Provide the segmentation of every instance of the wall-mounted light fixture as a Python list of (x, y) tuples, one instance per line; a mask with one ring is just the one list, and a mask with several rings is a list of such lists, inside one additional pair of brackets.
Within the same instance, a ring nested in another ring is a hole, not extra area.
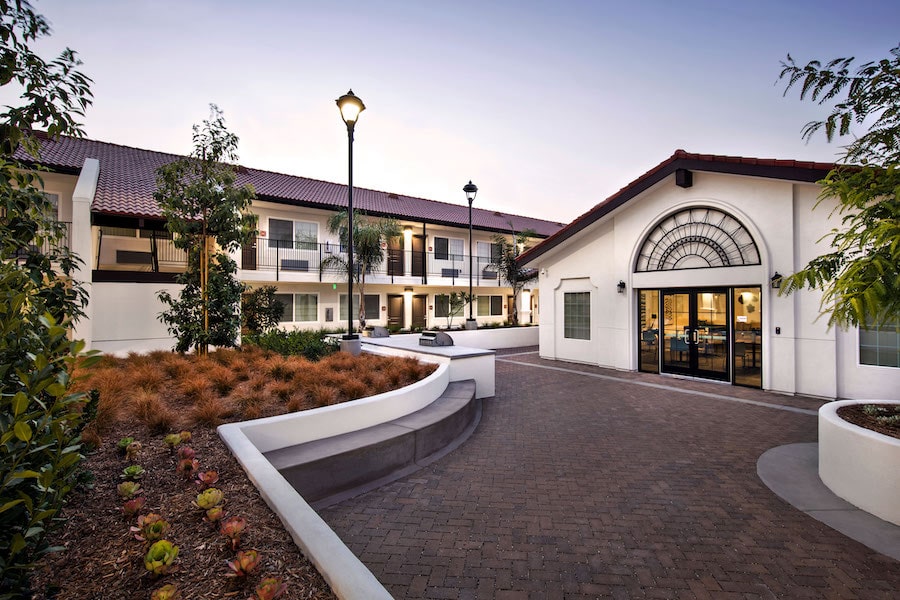
[(626, 283), (622, 280), (620, 280), (617, 285), (617, 292), (620, 294), (624, 294), (626, 290)]
[(404, 292), (408, 293), (412, 293), (414, 291), (412, 287), (405, 287), (404, 290)]
[(783, 277), (780, 273), (776, 271), (774, 275), (770, 279), (770, 284), (772, 289), (778, 289), (782, 286)]

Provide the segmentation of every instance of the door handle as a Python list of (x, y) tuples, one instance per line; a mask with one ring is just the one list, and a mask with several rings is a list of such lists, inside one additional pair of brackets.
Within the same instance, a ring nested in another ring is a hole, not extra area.
[(693, 329), (692, 331), (691, 329), (691, 335), (692, 343), (696, 345), (697, 344), (699, 343), (699, 332), (697, 329)]

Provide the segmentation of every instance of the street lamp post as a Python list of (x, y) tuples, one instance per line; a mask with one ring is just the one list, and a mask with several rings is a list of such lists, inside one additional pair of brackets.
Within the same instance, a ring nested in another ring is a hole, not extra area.
[(468, 330), (477, 329), (477, 322), (473, 315), (473, 306), (474, 302), (473, 293), (473, 247), (472, 208), (473, 202), (478, 190), (477, 186), (470, 181), (463, 187), (468, 203), (469, 235), (469, 316), (464, 327)]
[(354, 271), (353, 254), (353, 155), (354, 128), (360, 113), (366, 108), (360, 98), (353, 94), (352, 89), (336, 100), (342, 119), (346, 125), (348, 134), (348, 166), (349, 170), (348, 181), (348, 247), (347, 251), (348, 257), (348, 325), (347, 334), (342, 337), (341, 349), (357, 355), (361, 350), (359, 336), (353, 332), (353, 275)]

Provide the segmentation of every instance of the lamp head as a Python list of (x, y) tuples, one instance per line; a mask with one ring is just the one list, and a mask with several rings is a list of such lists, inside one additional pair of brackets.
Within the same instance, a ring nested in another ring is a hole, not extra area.
[(342, 120), (344, 121), (348, 128), (352, 130), (361, 112), (365, 110), (365, 106), (360, 98), (353, 94), (352, 88), (348, 93), (335, 100), (341, 113)]
[(772, 289), (777, 289), (781, 288), (783, 277), (780, 273), (776, 271), (774, 275), (771, 277), (770, 282)]
[(470, 181), (462, 188), (470, 205), (472, 204), (474, 200), (478, 190), (477, 186)]

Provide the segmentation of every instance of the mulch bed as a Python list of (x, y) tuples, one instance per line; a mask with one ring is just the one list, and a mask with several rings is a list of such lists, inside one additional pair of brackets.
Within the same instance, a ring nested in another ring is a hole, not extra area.
[[(837, 410), (837, 414), (846, 421), (856, 425), (876, 432), (881, 434), (900, 439), (900, 422), (896, 421), (892, 424), (885, 423), (879, 420), (874, 416), (867, 414), (864, 410), (865, 404), (855, 404), (842, 407)], [(900, 415), (900, 405), (888, 405), (894, 414)]]
[[(34, 572), (33, 586), (35, 600), (98, 600), (149, 599), (153, 590), (170, 583), (177, 585), (183, 600), (232, 598), (243, 600), (251, 596), (260, 580), (266, 576), (277, 576), (287, 583), (287, 591), (281, 599), (335, 599), (327, 584), (300, 551), (221, 441), (213, 429), (195, 428), (189, 444), (195, 451), (202, 470), (216, 470), (220, 481), (213, 486), (224, 492), (226, 516), (242, 516), (249, 522), (238, 549), (257, 549), (263, 557), (258, 569), (244, 580), (227, 577), (227, 562), (236, 556), (228, 541), (210, 522), (204, 521), (204, 512), (191, 504), (200, 490), (198, 483), (176, 472), (176, 456), (163, 442), (163, 435), (142, 434), (127, 425), (119, 425), (105, 437), (108, 442), (87, 457), (84, 465), (93, 475), (92, 489), (80, 489), (72, 495), (63, 515), (69, 521), (52, 537), (51, 544), (65, 547), (64, 551), (49, 555)], [(146, 473), (141, 482), (147, 501), (143, 514), (158, 513), (171, 524), (166, 538), (180, 548), (173, 572), (154, 578), (145, 568), (143, 562), (145, 543), (137, 540), (129, 529), (136, 521), (124, 516), (120, 508), (123, 503), (116, 490), (123, 468), (131, 464), (117, 450), (116, 441), (125, 436), (133, 436), (144, 445), (135, 462), (144, 467)]]

